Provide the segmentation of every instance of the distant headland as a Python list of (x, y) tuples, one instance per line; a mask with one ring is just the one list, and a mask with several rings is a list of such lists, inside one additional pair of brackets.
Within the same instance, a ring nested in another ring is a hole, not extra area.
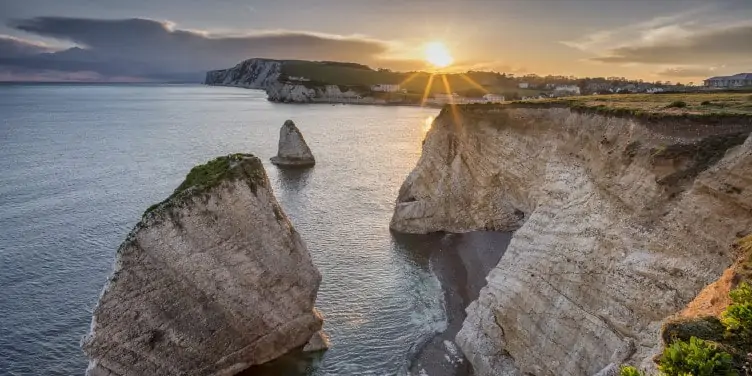
[(507, 101), (598, 94), (685, 92), (700, 90), (700, 86), (658, 81), (654, 82), (627, 79), (623, 77), (607, 77), (539, 76), (534, 74), (518, 75), (488, 71), (470, 71), (463, 73), (436, 73), (420, 71), (400, 72), (384, 69), (373, 69), (368, 66), (356, 63), (325, 61), (282, 60), (254, 58), (240, 62), (235, 67), (207, 72), (204, 83), (208, 85), (231, 86), (265, 90), (270, 101), (288, 103), (337, 103), (403, 105), (428, 105), (494, 103)]

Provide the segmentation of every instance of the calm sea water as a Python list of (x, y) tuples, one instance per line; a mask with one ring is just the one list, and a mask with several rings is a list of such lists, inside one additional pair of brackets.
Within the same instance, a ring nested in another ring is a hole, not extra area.
[(78, 343), (88, 329), (92, 309), (114, 261), (115, 250), (149, 205), (162, 200), (179, 184), (191, 167), (225, 153), (252, 152), (266, 161), (275, 153), (279, 128), (288, 117), (298, 123), (317, 159), (316, 168), (303, 172), (284, 173), (265, 162), (278, 199), (307, 244), (323, 277), (317, 303), (334, 346), (308, 368), (309, 375), (382, 375), (398, 373), (406, 368), (417, 344), (446, 326), (442, 292), (425, 252), (417, 252), (391, 235), (387, 227), (399, 186), (417, 160), (427, 118), (437, 114), (437, 110), (416, 108), (327, 105), (282, 105), (267, 102), (262, 92), (238, 89), (195, 86), (0, 85), (0, 310), (0, 375), (81, 375), (87, 365)]

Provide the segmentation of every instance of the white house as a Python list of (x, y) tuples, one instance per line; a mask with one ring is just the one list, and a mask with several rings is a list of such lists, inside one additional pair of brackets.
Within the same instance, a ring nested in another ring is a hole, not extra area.
[(448, 93), (436, 93), (428, 102), (441, 105), (446, 104), (457, 104), (461, 103), (463, 98), (456, 93), (446, 94)]
[(576, 85), (559, 85), (554, 88), (554, 94), (559, 96), (564, 95), (580, 95), (580, 88)]
[(525, 82), (522, 82), (518, 84), (518, 87), (522, 89), (526, 89), (529, 88), (529, 83)]
[(378, 85), (373, 85), (371, 86), (371, 90), (375, 92), (401, 92), (400, 85), (396, 84), (376, 84)]
[(739, 87), (752, 86), (752, 73), (741, 73), (736, 75), (728, 76), (722, 76), (712, 77), (704, 80), (704, 85), (708, 87), (721, 87), (725, 88), (732, 87)]
[(487, 94), (483, 96), (483, 98), (485, 102), (496, 103), (500, 103), (505, 101), (505, 97), (503, 95), (493, 94)]
[(306, 81), (310, 81), (310, 79), (309, 78), (294, 76), (289, 76), (288, 79), (288, 81), (299, 81), (301, 82)]

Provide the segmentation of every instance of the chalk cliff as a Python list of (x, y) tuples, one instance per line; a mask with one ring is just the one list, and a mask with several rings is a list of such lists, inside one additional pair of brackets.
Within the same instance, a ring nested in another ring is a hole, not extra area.
[(233, 86), (255, 89), (264, 89), (270, 85), (277, 82), (281, 73), (282, 61), (275, 60), (254, 58), (243, 61), (232, 68), (211, 71), (207, 72), (204, 83), (208, 85)]
[(362, 95), (349, 88), (336, 85), (319, 85), (277, 82), (269, 85), (265, 88), (268, 100), (273, 102), (294, 103), (351, 103), (374, 104), (386, 104), (385, 100)]
[(271, 162), (277, 166), (300, 167), (309, 167), (315, 165), (315, 159), (302, 134), (292, 120), (286, 120), (280, 130), (280, 136), (278, 146), (278, 154), (271, 158)]
[(86, 375), (97, 376), (164, 375), (232, 375), (252, 365), (267, 362), (295, 348), (320, 349), (326, 347), (326, 337), (320, 334), (323, 319), (313, 307), (321, 277), (311, 260), (305, 245), (276, 201), (260, 160), (249, 154), (235, 154), (216, 159), (191, 170), (186, 179), (168, 199), (150, 208), (117, 251), (114, 270), (103, 290), (94, 312), (89, 334), (82, 340), (82, 348), (91, 360)]
[(735, 259), (728, 245), (752, 226), (752, 124), (748, 118), (698, 119), (609, 116), (563, 107), (473, 106), (443, 109), (424, 140), (422, 156), (400, 190), (391, 226), (396, 231), (418, 233), (441, 231), (460, 232), (481, 229), (516, 230), (505, 255), (489, 275), (478, 300), (467, 307), (468, 316), (455, 340), (480, 375), (593, 375), (611, 364), (629, 363), (651, 369), (651, 357), (661, 349), (659, 331), (663, 319), (681, 310), (703, 287), (716, 280)]

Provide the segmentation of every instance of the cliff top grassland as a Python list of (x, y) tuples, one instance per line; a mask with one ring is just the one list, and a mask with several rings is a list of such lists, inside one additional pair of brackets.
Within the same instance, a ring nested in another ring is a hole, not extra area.
[(517, 101), (510, 102), (511, 105), (536, 107), (563, 106), (581, 110), (588, 110), (603, 114), (644, 116), (649, 115), (661, 117), (700, 117), (749, 116), (752, 120), (752, 94), (746, 93), (678, 93), (674, 94), (622, 94), (583, 96), (541, 100)]
[[(256, 157), (250, 154), (237, 153), (216, 158), (204, 164), (193, 167), (184, 180), (167, 199), (151, 206), (145, 211), (144, 216), (148, 214), (164, 204), (171, 201), (179, 196), (190, 196), (204, 192), (218, 185), (223, 181), (232, 180), (239, 178), (245, 178), (248, 182), (251, 189), (255, 192), (258, 185), (264, 184), (265, 175), (261, 161)], [(184, 192), (189, 192), (189, 194), (183, 195)]]

